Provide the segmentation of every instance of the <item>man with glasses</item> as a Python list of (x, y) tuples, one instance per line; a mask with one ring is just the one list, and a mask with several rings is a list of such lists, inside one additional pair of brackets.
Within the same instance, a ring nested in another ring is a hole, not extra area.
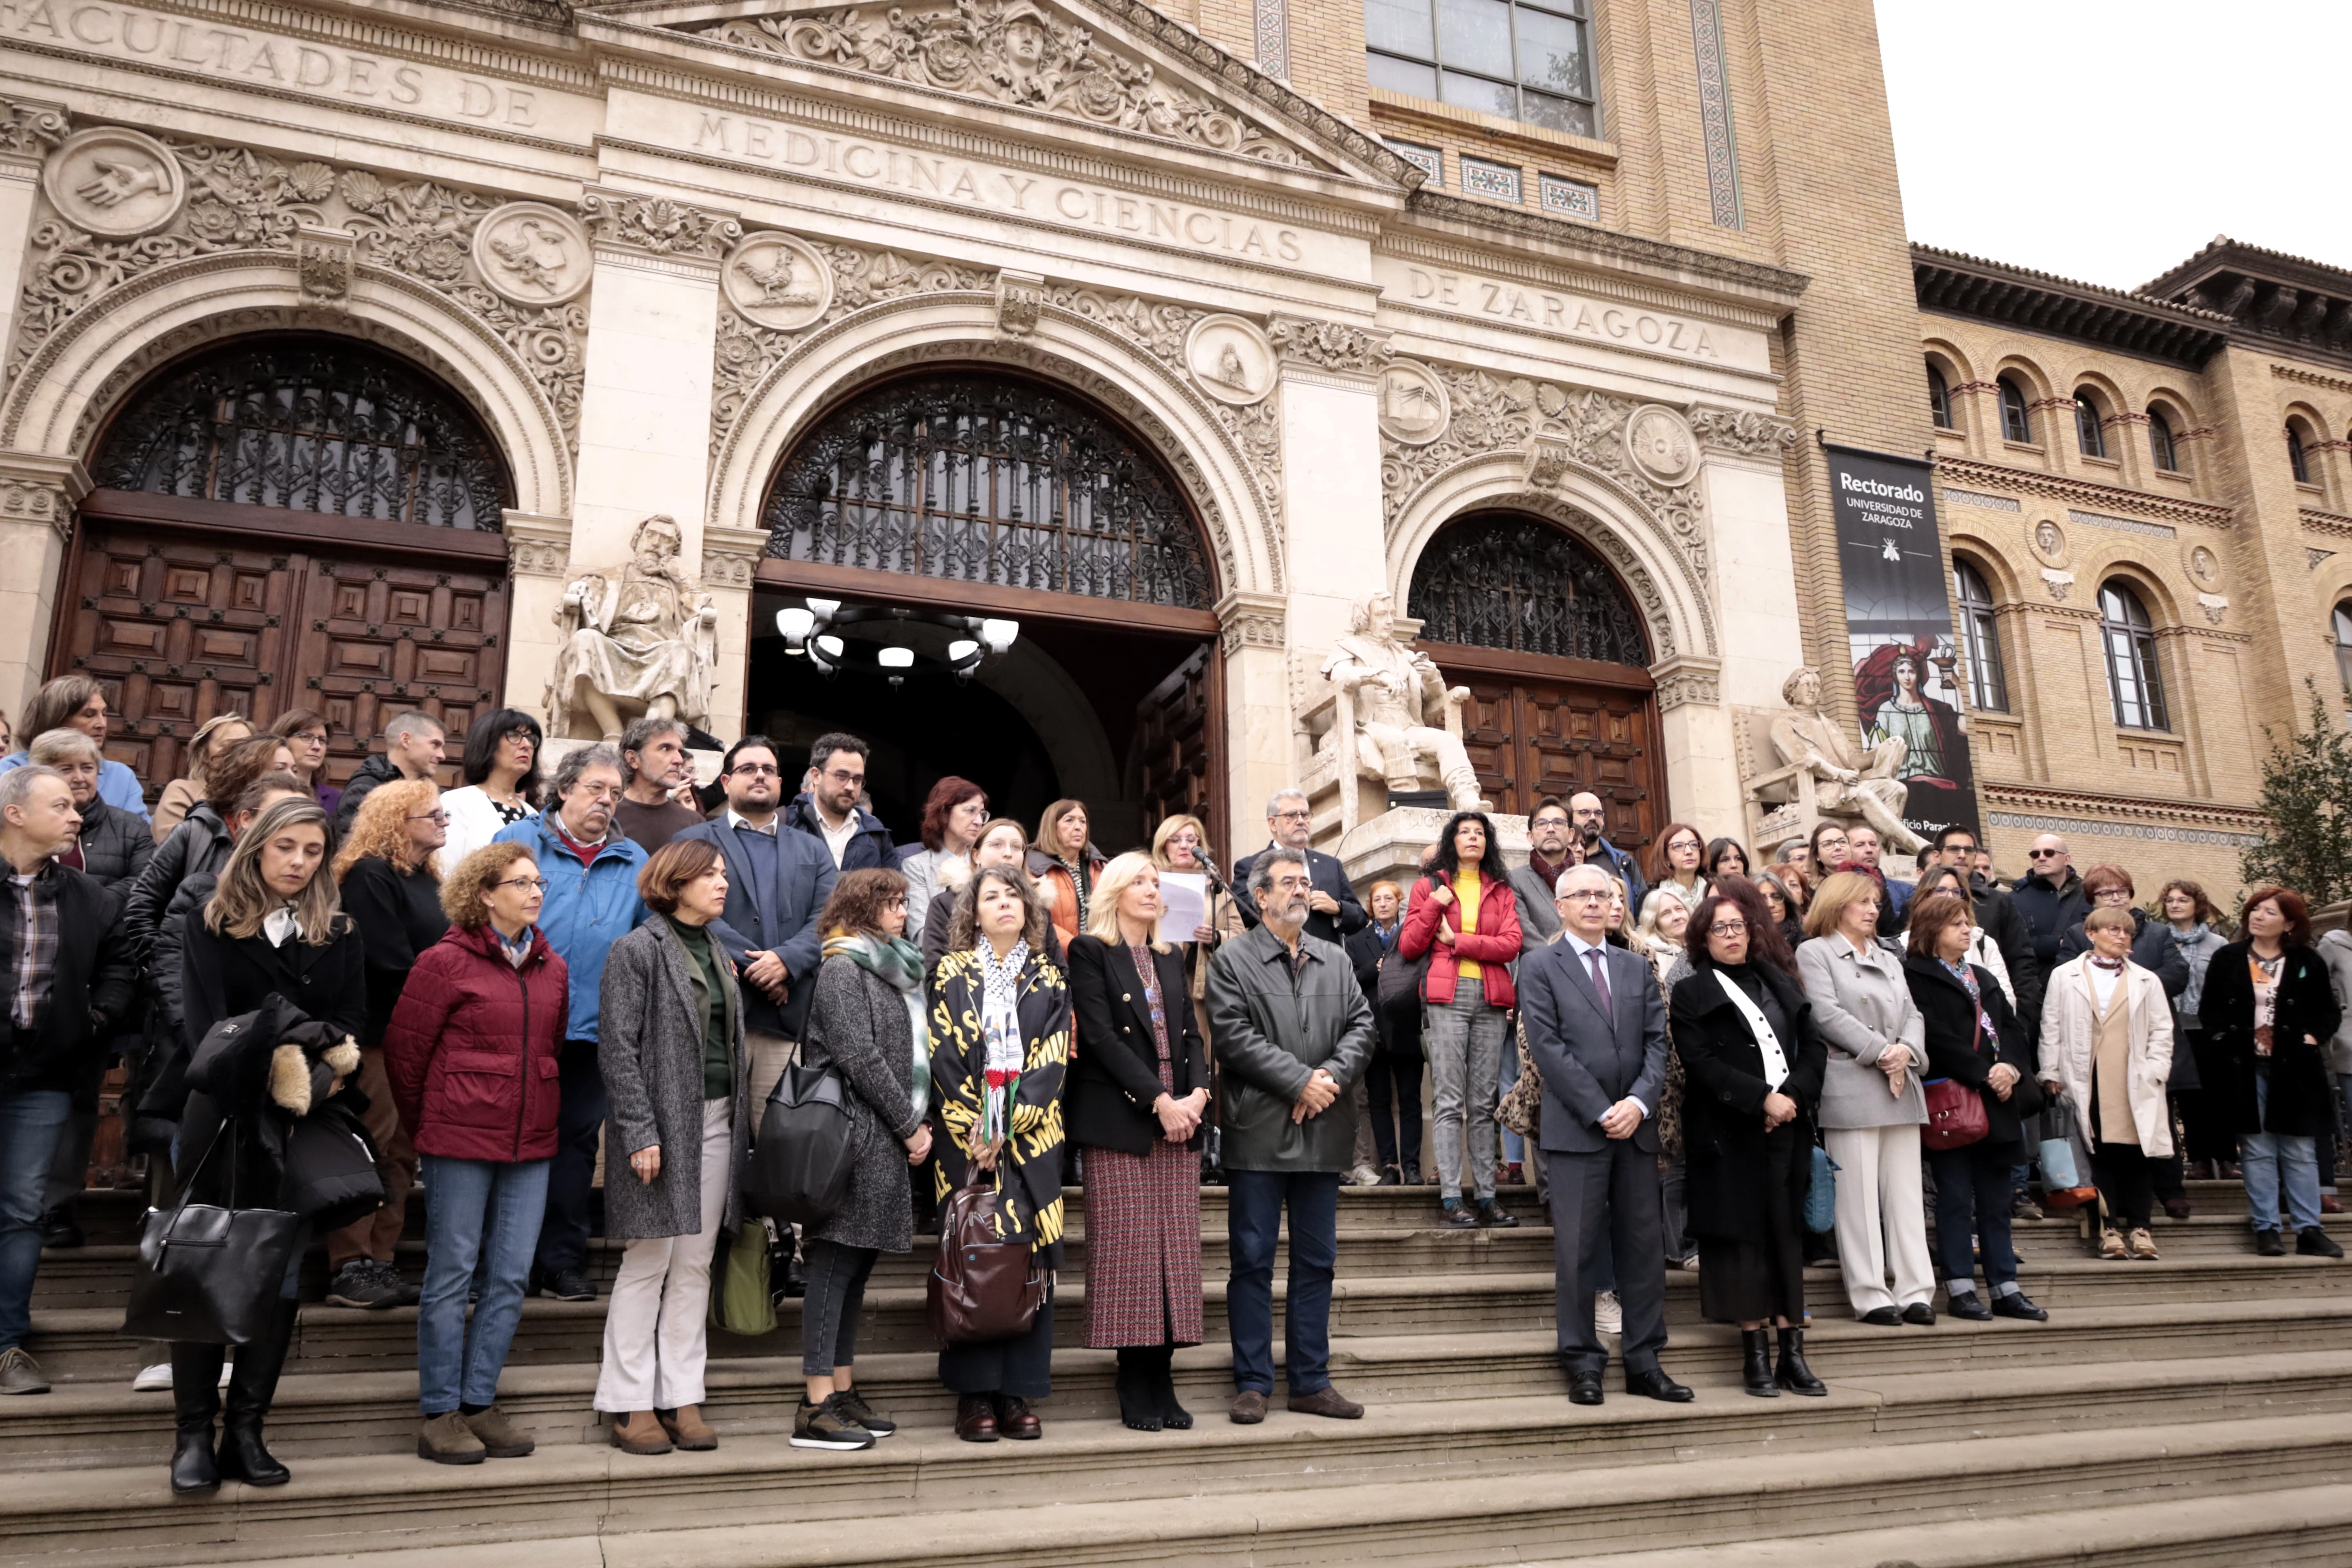
[(2011, 897), (2025, 925), (2040, 973), (2045, 975), (2059, 962), (2058, 944), (2064, 932), (2084, 918), (2090, 906), (2079, 875), (2073, 869), (2067, 840), (2055, 834), (2042, 834), (2034, 838), (2028, 853), (2032, 870), (2016, 883)]
[(1550, 941), (1562, 928), (1555, 905), (1558, 880), (1576, 861), (1572, 841), (1573, 828), (1568, 806), (1557, 797), (1548, 796), (1538, 802), (1529, 818), (1529, 855), (1527, 864), (1509, 872), (1509, 879), (1523, 926), (1529, 934), (1528, 948)]
[(593, 1300), (597, 1289), (584, 1270), (598, 1135), (610, 1106), (597, 1056), (600, 984), (609, 948), (648, 916), (637, 892), (637, 876), (648, 854), (614, 826), (614, 813), (623, 798), (626, 774), (620, 752), (602, 742), (566, 752), (551, 782), (556, 807), (503, 828), (493, 841), (525, 845), (548, 882), (538, 925), (569, 971), (566, 1037), (561, 1054), (559, 1123), (535, 1267), (543, 1294), (562, 1300)]
[(1981, 853), (1975, 833), (1962, 826), (1950, 826), (1941, 830), (1935, 840), (1930, 865), (1957, 868), (1968, 879), (1978, 923), (2000, 952), (2015, 998), (2017, 1013), (2037, 1041), (2045, 969), (2036, 957), (2030, 930), (2012, 896), (1994, 886), (1976, 866)]
[(1605, 836), (1607, 818), (1606, 806), (1599, 795), (1590, 792), (1578, 792), (1568, 802), (1571, 822), (1580, 847), (1582, 863), (1599, 865), (1625, 882), (1629, 910), (1641, 910), (1648, 888), (1633, 855), (1613, 846)]
[[(1307, 934), (1335, 944), (1344, 944), (1345, 937), (1364, 928), (1370, 921), (1338, 858), (1307, 847), (1313, 816), (1307, 795), (1294, 788), (1278, 791), (1268, 801), (1266, 815), (1271, 841), (1268, 850), (1279, 848), (1302, 856), (1310, 871), (1312, 889), (1307, 898)], [(1262, 916), (1250, 888), (1250, 868), (1263, 852), (1243, 858), (1234, 864), (1232, 885), (1234, 900), (1247, 929), (1258, 926)]]
[[(1622, 1350), (1627, 1392), (1675, 1404), (1692, 1400), (1692, 1392), (1665, 1374), (1657, 1359), (1667, 1340), (1664, 1307), (1664, 1274), (1656, 1110), (1664, 1095), (1668, 1047), (1664, 1001), (1648, 962), (1605, 941), (1612, 889), (1602, 867), (1589, 863), (1566, 871), (1556, 888), (1556, 910), (1564, 928), (1559, 941), (1524, 954), (1518, 965), (1518, 996), (1528, 1047), (1546, 1086), (1539, 1131), (1554, 1223), (1559, 1352), (1572, 1404), (1600, 1405), (1609, 1351), (1594, 1326), (1594, 1280), (1605, 1237), (1614, 1260), (1622, 1320)], [(1737, 908), (1725, 904), (1715, 918), (1737, 922)]]
[(613, 817), (616, 827), (650, 856), (686, 830), (705, 821), (701, 812), (680, 798), (681, 789), (692, 782), (692, 765), (687, 752), (687, 726), (674, 718), (643, 717), (630, 723), (622, 740), (622, 757), (628, 773), (628, 784)]
[(864, 741), (845, 732), (820, 735), (810, 749), (807, 789), (796, 795), (783, 813), (783, 826), (819, 838), (838, 872), (874, 868), (896, 869), (898, 856), (888, 828), (862, 806), (870, 747)]

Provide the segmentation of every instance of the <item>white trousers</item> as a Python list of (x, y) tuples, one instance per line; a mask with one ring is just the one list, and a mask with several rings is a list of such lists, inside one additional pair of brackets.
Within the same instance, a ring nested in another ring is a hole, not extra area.
[[(629, 1240), (611, 1292), (594, 1407), (598, 1412), (623, 1413), (697, 1405), (704, 1402), (711, 1266), (730, 1187), (732, 1151), (731, 1100), (721, 1099), (704, 1101), (699, 1202), (702, 1225), (698, 1235)], [(619, 1179), (636, 1180), (623, 1163)]]
[[(1825, 1151), (1836, 1164), (1834, 1233), (1850, 1301), (1857, 1318), (1876, 1308), (1906, 1306), (1930, 1300), (1936, 1283), (1925, 1228), (1919, 1128), (1916, 1124), (1858, 1129), (1823, 1129)], [(1890, 1267), (1895, 1285), (1891, 1293), (1886, 1283)]]

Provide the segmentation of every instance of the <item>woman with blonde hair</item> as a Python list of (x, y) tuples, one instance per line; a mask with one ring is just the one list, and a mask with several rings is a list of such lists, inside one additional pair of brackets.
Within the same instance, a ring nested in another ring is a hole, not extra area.
[(1173, 1351), (1202, 1340), (1197, 1145), (1210, 1098), (1207, 1050), (1184, 994), (1184, 961), (1172, 945), (1154, 938), (1161, 910), (1157, 868), (1146, 854), (1129, 851), (1108, 862), (1094, 889), (1090, 928), (1069, 945), (1069, 986), (1082, 1049), (1068, 1073), (1067, 1136), (1083, 1147), (1087, 1222), (1087, 1347), (1118, 1352), (1117, 1393), (1123, 1422), (1132, 1430), (1189, 1429), (1192, 1418), (1176, 1400), (1172, 1384)]
[(167, 782), (154, 809), (151, 824), (152, 839), (159, 845), (184, 819), (192, 809), (207, 799), (206, 765), (210, 760), (231, 745), (252, 737), (256, 729), (245, 714), (232, 710), (218, 713), (200, 726), (186, 742), (187, 775)]
[(1640, 919), (1634, 931), (1636, 950), (1648, 958), (1657, 971), (1662, 985), (1678, 961), (1685, 957), (1684, 939), (1689, 921), (1691, 906), (1676, 885), (1670, 883), (1664, 886), (1654, 886), (1643, 900)]
[(395, 1268), (395, 1247), (404, 1228), (407, 1198), (419, 1167), (412, 1131), (404, 1127), (390, 1086), (381, 1042), (418, 956), (441, 940), (450, 922), (442, 906), (437, 858), (447, 828), (437, 785), (430, 778), (382, 784), (365, 797), (332, 864), (343, 904), (362, 939), (368, 1008), (358, 1084), (369, 1102), (364, 1122), (375, 1143), (388, 1201), (381, 1209), (328, 1235), (329, 1304), (373, 1310), (415, 1303), (419, 1295)]
[(1182, 952), (1187, 978), (1187, 993), (1198, 1009), (1204, 1001), (1207, 968), (1217, 942), (1241, 933), (1245, 928), (1224, 878), (1212, 868), (1207, 826), (1195, 815), (1178, 813), (1164, 818), (1153, 832), (1149, 858), (1158, 871), (1203, 875), (1207, 881), (1206, 918), (1193, 931)]

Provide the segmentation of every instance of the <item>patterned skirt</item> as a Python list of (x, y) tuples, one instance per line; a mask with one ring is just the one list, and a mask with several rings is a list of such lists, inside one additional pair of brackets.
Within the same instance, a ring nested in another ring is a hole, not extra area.
[(1156, 1138), (1147, 1157), (1091, 1144), (1085, 1149), (1087, 1348), (1119, 1348), (1197, 1344), (1202, 1341), (1202, 1290), (1201, 1265), (1199, 1157), (1183, 1146)]

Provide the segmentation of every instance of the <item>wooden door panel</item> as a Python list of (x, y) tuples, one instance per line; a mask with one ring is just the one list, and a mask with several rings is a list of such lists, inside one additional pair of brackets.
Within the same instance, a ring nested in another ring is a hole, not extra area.
[(457, 740), (477, 714), (497, 704), (502, 679), (506, 591), (502, 575), (354, 561), (320, 561), (309, 584), (303, 622), (306, 703), (328, 714), (330, 724), (329, 778), (340, 782), (359, 765), (386, 718), (412, 707), (436, 716)]
[(1146, 843), (1166, 816), (1189, 813), (1209, 825), (1213, 854), (1217, 826), (1213, 807), (1215, 775), (1212, 750), (1215, 700), (1211, 644), (1197, 650), (1164, 679), (1138, 706), (1132, 766), (1142, 812), (1141, 841)]
[(1485, 794), (1503, 814), (1526, 815), (1542, 797), (1591, 791), (1608, 805), (1612, 843), (1639, 853), (1660, 825), (1654, 697), (1646, 690), (1547, 679), (1531, 674), (1486, 675), (1447, 672), (1449, 684), (1465, 684), (1472, 695), (1463, 712), (1465, 745)]
[(1517, 795), (1518, 780), (1524, 775), (1514, 735), (1518, 724), (1516, 715), (1517, 691), (1508, 682), (1468, 681), (1470, 699), (1463, 710), (1465, 748), (1485, 796), (1496, 802), (1498, 810), (1514, 810), (1501, 803)]

